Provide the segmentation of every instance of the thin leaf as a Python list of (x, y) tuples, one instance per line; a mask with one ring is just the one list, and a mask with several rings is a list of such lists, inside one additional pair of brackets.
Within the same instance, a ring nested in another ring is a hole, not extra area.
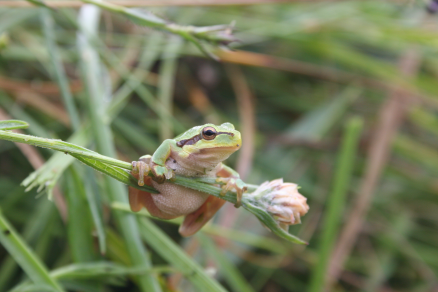
[[(91, 128), (98, 151), (109, 156), (116, 156), (114, 143), (110, 127), (107, 123), (106, 108), (102, 107), (108, 97), (101, 81), (105, 73), (105, 68), (101, 62), (98, 54), (91, 42), (90, 39), (96, 38), (97, 34), (100, 15), (100, 11), (98, 7), (85, 5), (80, 11), (78, 19), (80, 26), (80, 32), (77, 39), (78, 47), (81, 60), (82, 78), (87, 90), (86, 104), (91, 121)], [(146, 249), (141, 243), (138, 227), (134, 216), (117, 211), (113, 211), (127, 247), (132, 263), (135, 267), (150, 268), (152, 264)], [(112, 201), (127, 202), (127, 196), (126, 187), (104, 175), (104, 180), (108, 195)], [(139, 277), (135, 277), (140, 289), (145, 292), (161, 291), (157, 278), (153, 275), (148, 275)], [(122, 177), (126, 174), (125, 178), (129, 179), (131, 175), (121, 170), (119, 172), (112, 167), (106, 168), (102, 167), (103, 170), (116, 176)], [(91, 161), (85, 160), (84, 164)]]
[(0, 242), (5, 248), (14, 258), (29, 277), (35, 284), (44, 285), (54, 291), (64, 291), (64, 289), (58, 284), (56, 280), (51, 277), (44, 265), (40, 260), (21, 238), (9, 223), (3, 215), (2, 211), (0, 209)]
[(50, 12), (46, 9), (41, 9), (41, 15), (46, 43), (47, 48), (55, 76), (56, 81), (59, 86), (63, 100), (65, 106), (69, 115), (70, 121), (73, 129), (76, 130), (79, 128), (80, 122), (79, 116), (71, 94), (67, 78), (56, 43), (56, 38), (54, 28), (54, 22)]
[(29, 127), (29, 124), (26, 122), (18, 120), (4, 120), (0, 121), (0, 130), (7, 130), (20, 129), (24, 129)]
[(220, 25), (202, 27), (188, 26), (184, 26), (169, 22), (151, 13), (130, 8), (127, 8), (102, 1), (90, 0), (82, 0), (83, 2), (93, 4), (107, 10), (127, 16), (129, 18), (136, 23), (142, 25), (176, 34), (196, 45), (202, 52), (206, 53), (201, 41), (207, 41), (216, 44), (228, 45), (231, 42), (236, 41), (236, 39), (231, 32), (232, 26)]
[(141, 218), (139, 221), (141, 228), (139, 229), (142, 237), (156, 252), (179, 271), (201, 291), (217, 292), (226, 290), (222, 287), (213, 279), (192, 259), (172, 240), (149, 220), (145, 218)]
[(207, 236), (198, 235), (202, 244), (205, 248), (205, 251), (213, 258), (220, 268), (220, 273), (224, 275), (224, 277), (228, 284), (232, 287), (232, 291), (241, 292), (250, 292), (255, 291), (249, 284), (244, 277), (239, 269), (218, 249), (211, 240), (212, 239), (205, 237)]
[(322, 229), (322, 238), (320, 242), (318, 262), (313, 273), (310, 289), (311, 292), (318, 292), (322, 290), (328, 271), (327, 272), (328, 263), (336, 238), (343, 212), (343, 208), (345, 204), (345, 199), (352, 174), (354, 163), (363, 123), (362, 119), (356, 117), (349, 120), (346, 124), (346, 128), (341, 147), (339, 151), (336, 171), (334, 175), (333, 185), (331, 194), (329, 198), (326, 214), (323, 218), (324, 225)]

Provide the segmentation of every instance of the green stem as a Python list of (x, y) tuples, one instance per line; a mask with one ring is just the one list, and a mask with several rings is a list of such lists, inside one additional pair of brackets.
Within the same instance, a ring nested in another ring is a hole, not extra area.
[[(131, 163), (126, 162), (102, 155), (83, 147), (74, 144), (59, 140), (44, 138), (0, 130), (0, 139), (2, 139), (14, 142), (23, 143), (50, 149), (60, 151), (71, 155), (85, 164), (99, 171), (109, 175), (118, 180), (134, 187), (138, 187), (136, 180), (126, 172), (116, 168), (111, 168), (111, 165), (132, 171), (132, 167)], [(171, 181), (176, 184), (208, 193), (221, 198), (235, 204), (236, 200), (235, 193), (229, 192), (224, 196), (220, 196), (221, 188), (206, 183), (217, 183), (209, 179), (193, 179), (181, 176), (177, 176)], [(155, 193), (159, 193), (155, 189), (145, 186), (140, 189)], [(115, 169), (118, 173), (113, 173)], [(129, 181), (126, 180), (127, 177)]]
[[(0, 131), (0, 139), (43, 147), (65, 152), (66, 154), (70, 154), (77, 159), (91, 167), (112, 177), (128, 185), (152, 193), (159, 193), (154, 188), (147, 186), (138, 186), (137, 181), (131, 174), (121, 168), (128, 170), (132, 170), (132, 164), (105, 156), (77, 145), (59, 140), (48, 139), (5, 131)], [(230, 191), (222, 196), (221, 189), (215, 179), (209, 178), (191, 178), (177, 175), (169, 182), (182, 186), (203, 192), (220, 198), (234, 204), (236, 203), (236, 194)], [(242, 207), (256, 216), (257, 218), (277, 235), (290, 242), (301, 244), (307, 244), (306, 242), (292, 235), (280, 228), (278, 224), (270, 214), (265, 210), (252, 204), (243, 195), (242, 202)], [(251, 192), (258, 188), (254, 185), (248, 185), (248, 191)]]
[(236, 40), (234, 36), (231, 33), (232, 26), (228, 25), (219, 25), (200, 27), (185, 25), (180, 25), (170, 22), (150, 13), (112, 4), (107, 2), (94, 0), (80, 0), (83, 2), (95, 5), (106, 10), (123, 15), (129, 18), (134, 22), (138, 24), (165, 31), (178, 35), (190, 42), (191, 42), (202, 52), (211, 57), (216, 59), (216, 56), (207, 51), (201, 41), (210, 42), (214, 44), (220, 44), (225, 45)]
[(86, 148), (70, 143), (60, 140), (50, 139), (33, 136), (11, 132), (4, 131), (0, 130), (0, 139), (2, 139), (14, 142), (29, 144), (35, 146), (46, 148), (63, 152), (66, 154), (77, 154), (86, 157), (112, 165), (120, 167), (126, 169), (133, 169), (130, 163), (111, 158), (97, 153)]

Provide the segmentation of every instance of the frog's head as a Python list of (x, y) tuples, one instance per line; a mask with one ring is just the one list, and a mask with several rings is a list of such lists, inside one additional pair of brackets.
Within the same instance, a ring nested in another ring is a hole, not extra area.
[(240, 148), (242, 143), (241, 139), (241, 135), (239, 131), (235, 130), (234, 126), (230, 123), (225, 123), (219, 126), (212, 124), (206, 124), (202, 126), (198, 126), (191, 129), (176, 138), (177, 146), (182, 148), (183, 151), (196, 159), (200, 161), (209, 161), (212, 163), (218, 163), (228, 158), (229, 156)]

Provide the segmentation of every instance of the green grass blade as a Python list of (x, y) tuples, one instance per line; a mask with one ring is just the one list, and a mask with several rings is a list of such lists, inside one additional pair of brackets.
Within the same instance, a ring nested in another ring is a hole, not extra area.
[(139, 219), (140, 227), (140, 232), (143, 239), (146, 242), (162, 257), (169, 263), (177, 269), (190, 281), (197, 287), (199, 291), (206, 291), (213, 292), (226, 291), (223, 287), (208, 275), (204, 271), (201, 266), (188, 256), (177, 244), (158, 228), (149, 220), (145, 218)]
[(20, 129), (24, 129), (29, 127), (29, 124), (26, 122), (18, 120), (4, 120), (0, 121), (0, 130), (7, 130)]
[[(67, 280), (96, 280), (102, 282), (115, 282), (119, 279), (123, 281), (126, 276), (135, 275), (143, 275), (147, 273), (163, 273), (176, 271), (175, 269), (169, 266), (161, 266), (150, 269), (140, 269), (127, 267), (113, 262), (92, 262), (88, 263), (73, 264), (61, 267), (51, 271), (50, 276), (57, 280), (64, 282)], [(13, 289), (9, 292), (14, 292), (33, 291), (34, 289), (41, 292), (40, 287), (26, 281)], [(96, 291), (102, 291), (100, 289)]]
[[(50, 225), (50, 221), (54, 219), (55, 208), (53, 203), (49, 201), (45, 200), (39, 200), (39, 202), (36, 202), (36, 207), (32, 214), (27, 218), (28, 220), (25, 225), (21, 232), (22, 238), (31, 246), (35, 246), (35, 244), (42, 236), (44, 230)], [(5, 291), (7, 286), (14, 278), (13, 276), (18, 268), (17, 263), (13, 257), (9, 257), (4, 260), (1, 266), (0, 273), (0, 291)], [(2, 206), (5, 210), (12, 209), (12, 207), (2, 203)], [(13, 196), (15, 195), (9, 192), (9, 196)]]
[(370, 292), (379, 291), (380, 289), (388, 279), (394, 272), (398, 264), (396, 261), (396, 254), (398, 251), (399, 237), (407, 237), (410, 231), (412, 218), (411, 219), (407, 212), (401, 214), (391, 220), (389, 228), (392, 230), (379, 236), (378, 240), (380, 243), (380, 251), (370, 270), (370, 274), (367, 278), (367, 282), (363, 291), (366, 292)]
[(174, 37), (169, 39), (168, 43), (165, 48), (162, 56), (163, 60), (161, 64), (160, 71), (160, 75), (158, 87), (158, 96), (160, 104), (160, 108), (159, 115), (161, 120), (160, 125), (161, 125), (160, 134), (160, 140), (164, 141), (173, 137), (172, 125), (167, 117), (167, 115), (172, 113), (172, 99), (174, 92), (174, 81), (177, 62), (178, 57), (178, 53), (182, 46), (182, 42), (181, 38)]
[(295, 139), (318, 141), (325, 135), (344, 114), (350, 104), (361, 94), (362, 90), (355, 87), (350, 87), (345, 90), (337, 97), (326, 102), (314, 109), (303, 117), (297, 122), (292, 125), (288, 130), (288, 134), (287, 135)]
[(25, 121), (32, 126), (28, 127), (26, 132), (35, 135), (45, 137), (50, 137), (49, 132), (38, 122), (31, 116), (23, 110), (15, 105), (15, 104), (7, 94), (1, 91), (0, 92), (0, 104), (13, 118), (18, 120)]
[(0, 139), (2, 139), (14, 142), (30, 144), (35, 146), (52, 149), (66, 153), (75, 154), (88, 157), (100, 161), (107, 162), (105, 163), (111, 162), (113, 165), (127, 169), (131, 169), (131, 164), (127, 162), (123, 162), (119, 160), (101, 155), (96, 152), (80, 146), (60, 140), (49, 139), (26, 135), (22, 134), (3, 131), (0, 130)]
[(137, 146), (150, 151), (149, 153), (153, 153), (154, 150), (159, 146), (156, 140), (148, 135), (143, 133), (143, 129), (135, 124), (128, 121), (125, 119), (119, 118), (113, 121), (113, 127), (119, 131), (121, 135), (126, 137), (130, 144)]
[(147, 185), (141, 186), (138, 185), (138, 180), (134, 178), (131, 174), (124, 170), (107, 164), (74, 154), (72, 156), (87, 165), (103, 173), (108, 175), (121, 182), (127, 185), (129, 185), (138, 189), (152, 193), (158, 193), (158, 191), (151, 187)]
[(85, 183), (85, 193), (88, 203), (96, 231), (99, 243), (100, 254), (106, 254), (106, 235), (104, 226), (103, 212), (102, 210), (99, 210), (99, 206), (101, 206), (101, 198), (95, 195), (100, 193), (96, 185), (96, 178), (95, 174), (91, 169), (87, 168), (83, 173), (82, 178)]
[(90, 214), (87, 207), (87, 202), (83, 185), (82, 179), (77, 171), (73, 166), (65, 173), (65, 192), (67, 200), (68, 212), (69, 217), (68, 219), (67, 230), (71, 254), (73, 261), (79, 263), (90, 262), (97, 258), (94, 250), (92, 232), (92, 222)]
[(243, 276), (241, 272), (222, 252), (214, 244), (211, 239), (205, 236), (197, 235), (205, 249), (205, 252), (214, 259), (220, 269), (219, 273), (223, 275), (226, 281), (231, 287), (232, 291), (241, 292), (253, 292), (254, 290), (249, 284)]
[[(50, 274), (57, 279), (77, 279), (79, 278), (88, 279), (100, 277), (104, 277), (122, 275), (139, 275), (150, 272), (156, 272), (152, 269), (141, 269), (126, 267), (119, 264), (114, 263), (110, 262), (93, 262), (89, 263), (74, 264), (62, 267), (52, 271)], [(169, 268), (165, 269), (169, 271)]]
[(27, 19), (33, 17), (38, 12), (34, 10), (24, 10), (24, 11), (20, 9), (7, 9), (5, 13), (1, 15), (0, 30), (0, 34), (5, 31), (11, 28)]
[[(109, 125), (103, 122), (108, 119), (102, 106), (105, 96), (105, 92), (101, 85), (101, 79), (104, 68), (100, 61), (99, 55), (91, 44), (89, 37), (96, 37), (98, 24), (100, 16), (100, 11), (97, 7), (89, 6), (85, 6), (80, 10), (78, 23), (80, 24), (80, 32), (78, 35), (78, 46), (81, 58), (82, 77), (87, 90), (87, 104), (88, 110), (91, 120), (91, 126), (98, 151), (108, 156), (116, 156), (114, 144)], [(145, 248), (142, 244), (139, 234), (137, 223), (133, 215), (124, 213), (119, 211), (115, 211), (116, 220), (123, 236), (132, 262), (135, 267), (151, 268), (152, 264)], [(124, 186), (108, 177), (104, 175), (104, 181), (107, 188), (108, 195), (112, 201), (127, 202), (127, 192)], [(155, 276), (151, 275), (145, 275), (136, 278), (142, 291), (149, 292), (162, 291)]]
[[(255, 249), (261, 249), (265, 250), (269, 252), (280, 254), (286, 254), (288, 250), (286, 245), (274, 239), (259, 235), (247, 232), (243, 232), (240, 230), (236, 230), (223, 227), (216, 224), (207, 224), (199, 231), (209, 235), (218, 236), (241, 243), (245, 244)], [(177, 218), (170, 220), (161, 219), (153, 216), (144, 209), (138, 212), (132, 212), (129, 206), (130, 205), (118, 203), (114, 203), (110, 206), (115, 209), (133, 213), (139, 216), (145, 216), (157, 220), (161, 220), (168, 223), (173, 224), (179, 225), (183, 222), (182, 218)]]
[(37, 6), (46, 8), (50, 9), (54, 9), (46, 5), (43, 1), (39, 0), (25, 0), (28, 1), (29, 3), (33, 3), (32, 4)]
[(231, 26), (227, 25), (221, 25), (200, 27), (179, 25), (168, 21), (148, 12), (127, 8), (102, 1), (90, 0), (82, 0), (83, 2), (93, 4), (109, 11), (123, 15), (129, 18), (135, 23), (153, 28), (163, 30), (178, 35), (183, 38), (192, 43), (205, 54), (214, 57), (209, 52), (205, 50), (201, 41), (205, 41), (210, 42), (215, 45), (220, 45), (218, 44), (226, 45), (231, 42), (236, 40), (234, 36), (232, 35)]
[[(73, 156), (66, 155), (62, 152), (57, 152), (48, 159), (45, 164), (38, 169), (33, 172), (29, 175), (23, 180), (22, 185), (26, 187), (26, 191), (28, 191), (35, 187), (39, 187), (44, 186), (49, 193), (65, 169), (69, 167), (74, 160)], [(81, 146), (86, 144), (87, 138), (87, 132), (83, 129), (82, 129), (75, 132), (68, 140), (70, 143), (75, 144)], [(27, 141), (30, 142), (31, 140)]]
[(79, 128), (80, 122), (79, 115), (75, 106), (71, 92), (69, 86), (67, 77), (64, 70), (56, 43), (56, 37), (55, 35), (53, 17), (52, 19), (51, 12), (47, 9), (41, 9), (41, 16), (42, 20), (45, 39), (47, 48), (52, 65), (55, 76), (56, 81), (61, 91), (61, 95), (63, 99), (64, 104), (69, 115), (70, 121), (73, 129), (76, 130)]
[(29, 277), (35, 284), (40, 284), (49, 287), (55, 291), (65, 291), (49, 274), (43, 263), (40, 260), (12, 227), (3, 215), (2, 211), (0, 209), (0, 242), (5, 248), (14, 258)]
[(314, 269), (309, 289), (310, 292), (317, 292), (322, 291), (327, 271), (327, 267), (330, 255), (335, 241), (345, 202), (345, 198), (348, 190), (349, 183), (351, 179), (355, 158), (363, 122), (361, 118), (355, 117), (347, 121), (345, 132), (340, 150), (338, 154), (337, 164), (333, 182), (333, 187), (327, 207), (326, 214), (322, 220), (323, 224), (317, 265)]

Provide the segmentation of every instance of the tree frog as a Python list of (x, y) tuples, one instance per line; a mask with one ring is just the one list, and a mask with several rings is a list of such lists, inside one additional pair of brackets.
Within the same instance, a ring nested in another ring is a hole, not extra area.
[[(139, 161), (132, 161), (133, 168), (132, 173), (138, 180), (139, 185), (146, 184), (152, 186), (160, 192), (159, 194), (152, 194), (129, 186), (129, 199), (131, 210), (138, 213), (144, 206), (153, 216), (164, 219), (171, 219), (182, 216), (186, 217), (179, 229), (180, 235), (189, 236), (197, 232), (221, 207), (226, 201), (212, 195), (180, 186), (166, 181), (176, 174), (189, 177), (210, 177), (217, 178), (216, 181), (223, 183), (221, 195), (234, 189), (237, 195), (236, 208), (240, 205), (241, 197), (246, 188), (238, 173), (222, 163), (227, 158), (241, 147), (241, 135), (230, 122), (219, 125), (209, 124), (194, 127), (173, 139), (167, 139), (159, 146), (152, 156), (148, 155), (140, 157)], [(154, 178), (147, 176), (150, 170)]]

